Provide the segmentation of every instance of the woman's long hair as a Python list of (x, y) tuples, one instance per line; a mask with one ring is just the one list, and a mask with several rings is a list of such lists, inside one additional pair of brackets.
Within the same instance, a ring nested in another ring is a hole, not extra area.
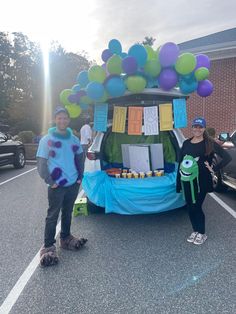
[(209, 156), (212, 152), (213, 154), (214, 148), (214, 139), (208, 135), (207, 131), (205, 130), (203, 134), (203, 137), (205, 141), (205, 155)]

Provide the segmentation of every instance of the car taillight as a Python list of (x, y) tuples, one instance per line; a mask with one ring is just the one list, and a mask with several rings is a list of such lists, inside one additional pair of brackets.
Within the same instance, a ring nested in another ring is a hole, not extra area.
[(96, 160), (97, 158), (96, 157), (96, 153), (94, 152), (87, 152), (87, 158), (90, 160)]

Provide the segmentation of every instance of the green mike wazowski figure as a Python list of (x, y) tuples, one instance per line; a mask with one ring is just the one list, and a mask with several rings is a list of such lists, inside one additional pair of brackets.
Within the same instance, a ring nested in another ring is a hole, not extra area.
[(198, 162), (199, 157), (195, 158), (189, 155), (186, 155), (183, 159), (180, 165), (180, 169), (181, 181), (181, 186), (184, 193), (183, 194), (185, 199), (185, 183), (188, 182), (189, 182), (191, 191), (192, 202), (195, 203), (196, 203), (195, 191), (194, 184), (195, 179), (197, 182), (197, 192), (199, 192), (199, 179), (198, 181), (199, 170), (197, 160)]

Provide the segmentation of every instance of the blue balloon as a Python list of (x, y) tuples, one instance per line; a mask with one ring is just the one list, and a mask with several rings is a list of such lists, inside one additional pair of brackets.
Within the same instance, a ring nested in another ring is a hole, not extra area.
[(89, 82), (88, 75), (88, 71), (81, 71), (77, 76), (76, 81), (82, 88), (87, 86), (87, 85)]
[(112, 41), (111, 39), (108, 45), (110, 51), (114, 54), (114, 53), (116, 54), (120, 54), (122, 51), (122, 47), (120, 42), (116, 39), (112, 39)]
[(194, 73), (195, 72), (192, 72), (186, 75), (182, 75), (180, 76), (180, 80), (183, 80), (188, 83), (192, 83), (192, 81), (196, 81), (196, 79)]
[(126, 88), (124, 81), (119, 77), (110, 77), (112, 78), (108, 79), (105, 85), (105, 88), (108, 93), (111, 97), (118, 97), (124, 95)]
[(184, 94), (189, 94), (195, 91), (196, 91), (196, 90), (198, 86), (198, 82), (196, 80), (192, 80), (190, 83), (190, 81), (188, 82), (184, 80), (180, 80), (179, 85), (180, 91)]
[(147, 80), (147, 86), (145, 87), (149, 88), (158, 87), (158, 83), (157, 79), (150, 77), (148, 77)]
[(145, 64), (147, 60), (147, 52), (145, 48), (141, 45), (140, 44), (136, 44), (132, 46), (131, 46), (128, 52), (129, 57), (130, 56), (133, 56), (136, 60), (138, 64), (139, 67), (143, 67)]
[(125, 52), (121, 52), (120, 55), (123, 60), (125, 58), (129, 55)]
[(87, 87), (86, 89), (87, 93), (88, 96), (93, 100), (97, 101), (103, 96), (104, 92), (104, 87), (101, 83), (97, 82), (93, 81), (95, 82), (90, 82)]
[(73, 86), (72, 89), (73, 92), (77, 92), (81, 90), (81, 88), (79, 84), (77, 84)]

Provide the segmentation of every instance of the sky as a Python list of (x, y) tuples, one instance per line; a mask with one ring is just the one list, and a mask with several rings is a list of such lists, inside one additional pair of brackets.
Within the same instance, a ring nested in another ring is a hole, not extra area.
[(102, 51), (107, 48), (110, 40), (115, 38), (121, 42), (123, 51), (127, 52), (132, 45), (143, 40), (145, 36), (156, 38), (154, 49), (167, 42), (179, 43), (211, 34), (220, 31), (236, 27), (236, 0), (166, 0), (162, 1), (158, 0), (42, 0), (1, 0), (1, 8), (0, 31), (7, 32), (21, 32), (28, 36), (30, 40), (44, 44), (53, 40), (57, 41), (69, 52), (81, 53), (79, 52), (86, 51), (90, 60), (95, 60), (98, 64), (102, 64), (101, 55)]

